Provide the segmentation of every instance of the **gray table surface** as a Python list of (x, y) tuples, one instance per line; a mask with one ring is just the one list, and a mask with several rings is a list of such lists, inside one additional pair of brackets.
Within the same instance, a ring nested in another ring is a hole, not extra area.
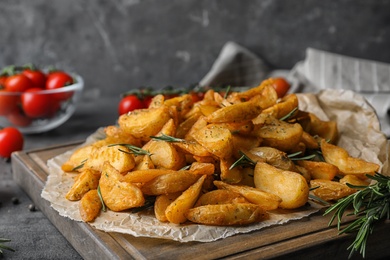
[[(11, 162), (6, 160), (0, 159), (0, 238), (7, 238), (12, 240), (5, 244), (15, 249), (15, 252), (4, 250), (4, 259), (82, 259), (80, 255), (76, 252), (70, 244), (38, 208), (35, 211), (31, 210), (33, 203), (26, 193), (13, 181)], [(68, 121), (58, 128), (42, 134), (25, 135), (25, 139), (24, 150), (28, 150), (67, 143), (74, 141), (84, 140), (88, 136), (94, 132), (98, 127), (114, 124), (117, 117), (117, 105), (119, 101), (119, 97), (99, 97), (93, 100), (84, 97), (78, 105), (75, 113)]]

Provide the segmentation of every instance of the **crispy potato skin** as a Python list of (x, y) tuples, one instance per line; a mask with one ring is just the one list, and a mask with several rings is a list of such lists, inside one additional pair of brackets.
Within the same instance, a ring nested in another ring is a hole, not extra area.
[(350, 188), (345, 184), (339, 182), (328, 180), (317, 179), (315, 180), (311, 180), (310, 183), (311, 188), (315, 188), (313, 191), (314, 195), (326, 201), (335, 201), (339, 199), (354, 193), (355, 191), (354, 189)]
[(99, 171), (89, 170), (91, 169), (87, 169), (80, 173), (72, 187), (68, 192), (66, 195), (66, 199), (73, 201), (76, 201), (81, 199), (84, 195), (86, 193), (90, 190), (97, 189), (99, 183), (100, 175), (101, 175)]
[(85, 195), (84, 195), (80, 201), (79, 211), (83, 221), (87, 222), (91, 222), (95, 220), (96, 218), (100, 213), (102, 206), (98, 193), (96, 189), (88, 191)]
[(324, 140), (321, 140), (321, 150), (325, 161), (336, 166), (340, 171), (340, 173), (345, 175), (352, 174), (364, 176), (366, 174), (370, 174), (372, 175), (379, 170), (380, 166), (376, 163), (368, 162), (359, 158), (355, 158), (350, 156), (346, 150), (338, 146), (329, 143)]
[(186, 216), (190, 221), (197, 223), (208, 225), (222, 226), (243, 225), (259, 222), (267, 218), (268, 215), (266, 211), (260, 207), (256, 205), (248, 203), (230, 203), (232, 204), (209, 205), (201, 206), (190, 209), (187, 211)]
[(304, 177), (298, 173), (294, 172), (281, 170), (266, 163), (258, 162), (255, 167), (254, 176), (254, 180), (256, 188), (273, 194), (279, 196), (282, 200), (279, 206), (280, 208), (289, 209), (293, 209), (298, 208), (306, 204), (308, 200), (309, 192), (309, 187)]
[(266, 210), (273, 210), (277, 209), (280, 205), (282, 201), (280, 197), (276, 195), (271, 192), (264, 191), (257, 188), (240, 185), (231, 185), (221, 181), (214, 181), (214, 184), (220, 189), (225, 189), (239, 194), (245, 198), (251, 203), (255, 204)]
[(187, 219), (185, 215), (188, 210), (193, 207), (201, 192), (202, 186), (207, 175), (203, 175), (190, 187), (186, 190), (170, 204), (168, 206), (165, 211), (165, 215), (169, 222), (177, 224), (183, 223), (187, 221)]
[(161, 129), (170, 118), (169, 110), (169, 106), (159, 106), (161, 107), (147, 109), (137, 110), (130, 113), (121, 115), (118, 120), (119, 126), (128, 134), (140, 139), (144, 141), (149, 141), (151, 136), (155, 136)]
[(145, 201), (142, 191), (136, 186), (130, 183), (124, 182), (121, 181), (122, 175), (113, 167), (109, 163), (105, 161), (102, 173), (99, 183), (102, 197), (106, 206), (113, 211), (121, 211), (132, 208), (143, 206)]
[(197, 181), (202, 175), (192, 173), (188, 171), (177, 171), (177, 172), (166, 174), (161, 175), (146, 183), (142, 187), (142, 192), (146, 195), (157, 195), (166, 194), (184, 191)]

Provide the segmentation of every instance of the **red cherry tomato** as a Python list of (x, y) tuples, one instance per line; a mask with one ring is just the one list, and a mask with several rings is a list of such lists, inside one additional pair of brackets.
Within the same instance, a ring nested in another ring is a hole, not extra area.
[(58, 111), (60, 110), (61, 106), (60, 102), (56, 100), (51, 100), (50, 106), (49, 109), (47, 116), (47, 118), (51, 118), (55, 116)]
[(6, 88), (5, 87), (5, 82), (8, 77), (8, 76), (3, 75), (1, 76), (0, 77), (0, 89)]
[(23, 92), (27, 90), (28, 89), (33, 87), (33, 83), (32, 82), (28, 77), (23, 74), (18, 74), (14, 75), (7, 77), (4, 84), (7, 91), (18, 92)]
[(17, 108), (17, 104), (19, 99), (18, 95), (15, 95), (15, 93), (4, 90), (0, 90), (0, 114), (1, 116), (5, 116)]
[(32, 82), (35, 88), (36, 87), (41, 88), (45, 88), (46, 80), (46, 76), (43, 72), (39, 70), (26, 69), (22, 71), (22, 75), (23, 74), (29, 78)]
[(273, 86), (275, 89), (279, 98), (280, 98), (284, 97), (290, 88), (290, 84), (283, 78), (279, 77), (281, 78), (274, 78), (274, 82)]
[(0, 156), (5, 158), (9, 158), (10, 157), (12, 152), (22, 150), (23, 148), (24, 139), (23, 136), (18, 129), (11, 127), (7, 127), (0, 130)]
[[(68, 74), (64, 72), (60, 71), (56, 71), (49, 74), (47, 77), (45, 88), (50, 90), (55, 89), (57, 89), (73, 84), (74, 82), (73, 78)], [(72, 92), (68, 92), (66, 93), (61, 93), (53, 94), (53, 98), (60, 101), (64, 101), (70, 98), (73, 94)]]
[(27, 90), (22, 94), (21, 98), (22, 104), (22, 108), (24, 112), (28, 117), (35, 118), (43, 117), (47, 115), (50, 111), (51, 103), (51, 96), (47, 94), (45, 94), (39, 93), (43, 90), (39, 88), (32, 88)]
[(203, 100), (204, 96), (204, 93), (202, 92), (192, 92), (190, 93), (193, 103), (195, 103), (199, 101)]
[(17, 108), (7, 115), (7, 118), (9, 122), (16, 126), (20, 127), (24, 127), (28, 126), (32, 123), (33, 119), (29, 117), (26, 116), (20, 108)]
[(148, 108), (151, 102), (152, 102), (153, 96), (145, 96), (142, 101), (143, 105), (144, 108)]
[(119, 115), (121, 115), (129, 112), (134, 110), (144, 108), (144, 105), (142, 101), (135, 95), (128, 95), (121, 99), (121, 100), (118, 107), (118, 111)]

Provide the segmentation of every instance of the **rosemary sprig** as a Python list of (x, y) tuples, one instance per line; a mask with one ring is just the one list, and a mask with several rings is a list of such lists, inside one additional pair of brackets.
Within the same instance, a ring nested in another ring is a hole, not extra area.
[(152, 139), (161, 141), (172, 142), (186, 142), (186, 140), (178, 138), (173, 137), (168, 135), (163, 134), (160, 136), (150, 136)]
[[(367, 177), (376, 181), (376, 183), (366, 187), (355, 186), (348, 184), (351, 188), (356, 188), (361, 190), (340, 200), (325, 211), (324, 215), (334, 212), (329, 224), (330, 226), (337, 217), (337, 227), (340, 232), (338, 234), (357, 232), (354, 241), (347, 249), (350, 250), (349, 259), (355, 252), (359, 252), (364, 258), (368, 239), (370, 234), (373, 232), (375, 224), (384, 219), (390, 219), (390, 177), (375, 172), (375, 175), (367, 175)], [(340, 231), (341, 221), (347, 209), (353, 206), (353, 212), (349, 215), (355, 215), (357, 219)]]
[(311, 154), (306, 156), (300, 157), (294, 157), (301, 154), (302, 152), (300, 151), (295, 153), (289, 154), (287, 156), (288, 158), (293, 161), (304, 160), (310, 160), (316, 157), (316, 154)]
[(229, 94), (231, 87), (232, 86), (228, 85), (225, 93), (223, 98), (226, 99), (227, 99), (227, 98), (230, 93)]
[(285, 121), (289, 119), (298, 109), (298, 107), (295, 108), (288, 113), (288, 114), (278, 120), (282, 121)]
[(232, 164), (229, 168), (229, 170), (230, 170), (236, 167), (241, 166), (251, 167), (255, 167), (256, 163), (256, 162), (249, 158), (247, 155), (240, 151), (240, 153), (242, 156)]
[[(143, 149), (136, 146), (124, 143), (119, 143), (121, 144), (111, 144), (108, 146), (123, 146), (127, 148), (131, 151), (132, 154), (139, 155), (146, 155), (150, 156), (151, 155), (148, 151), (144, 150)], [(128, 153), (129, 152), (119, 149), (122, 152)]]
[(98, 195), (102, 205), (102, 209), (105, 213), (106, 212), (106, 208), (103, 198), (101, 194), (100, 185), (98, 185), (97, 190)]
[(86, 158), (85, 160), (81, 161), (80, 165), (77, 166), (72, 169), (72, 171), (76, 171), (82, 168), (85, 164), (87, 160)]
[(12, 241), (10, 239), (2, 238), (0, 238), (0, 255), (3, 255), (3, 249), (8, 250), (14, 252), (16, 251), (14, 249), (10, 247), (5, 245), (4, 243)]

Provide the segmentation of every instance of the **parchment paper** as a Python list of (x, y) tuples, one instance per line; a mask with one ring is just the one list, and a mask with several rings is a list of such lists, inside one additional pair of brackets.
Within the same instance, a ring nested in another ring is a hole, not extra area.
[[(338, 145), (344, 148), (353, 156), (377, 163), (381, 166), (381, 172), (389, 176), (388, 167), (388, 148), (386, 136), (380, 129), (380, 123), (375, 111), (364, 97), (351, 90), (337, 89), (324, 89), (313, 93), (298, 94), (300, 109), (314, 113), (323, 120), (336, 120), (341, 135)], [(321, 206), (313, 203), (309, 205), (293, 211), (276, 212), (270, 212), (270, 219), (257, 224), (237, 227), (220, 227), (191, 224), (178, 225), (160, 222), (154, 217), (152, 212), (133, 213), (127, 212), (102, 212), (96, 220), (90, 224), (100, 230), (110, 232), (114, 231), (139, 236), (169, 239), (182, 242), (196, 241), (203, 242), (209, 242), (228, 237), (236, 234), (252, 232), (273, 225), (278, 225), (306, 217), (318, 211)], [(50, 174), (41, 195), (45, 199), (50, 201), (52, 207), (62, 216), (70, 218), (76, 221), (81, 221), (77, 202), (71, 202), (65, 199), (65, 195), (73, 183), (73, 174), (63, 173), (60, 166), (70, 157), (72, 150), (48, 160), (48, 165)], [(212, 82), (213, 76), (221, 75), (225, 63), (232, 70), (232, 57), (239, 57), (241, 61), (244, 55), (247, 64), (253, 57), (256, 61), (260, 60), (251, 53), (246, 51), (242, 52), (242, 48), (233, 48), (238, 46), (229, 42), (229, 48), (222, 53), (217, 64), (205, 78), (203, 82)], [(86, 144), (101, 138), (103, 134), (102, 128), (98, 130), (86, 140)], [(251, 78), (245, 82), (249, 85), (255, 77), (257, 81), (266, 74), (263, 70), (260, 75), (254, 76), (250, 72)], [(229, 56), (228, 62), (222, 62), (225, 55)], [(304, 74), (299, 74), (299, 78), (304, 78)], [(295, 70), (293, 77), (298, 75)], [(257, 65), (263, 67), (261, 62)]]

